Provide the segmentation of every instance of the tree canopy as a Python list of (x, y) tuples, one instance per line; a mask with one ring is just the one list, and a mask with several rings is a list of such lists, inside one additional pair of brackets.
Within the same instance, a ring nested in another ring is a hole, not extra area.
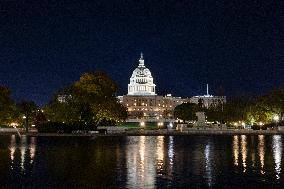
[(23, 122), (22, 123), (25, 127), (26, 128), (26, 132), (28, 132), (28, 127), (30, 127), (35, 120), (37, 114), (37, 110), (38, 108), (36, 104), (32, 101), (29, 101), (23, 100), (17, 104), (17, 109), (19, 117), (19, 122)]
[(177, 118), (186, 121), (192, 120), (196, 120), (196, 112), (200, 111), (202, 109), (198, 104), (190, 103), (183, 103), (183, 104), (176, 106), (174, 110), (174, 114), (175, 118)]
[(175, 108), (174, 113), (175, 117), (184, 120), (195, 120), (195, 113), (198, 111), (203, 111), (206, 113), (207, 121), (217, 121), (230, 123), (239, 121), (246, 122), (252, 124), (258, 123), (260, 122), (265, 123), (269, 123), (273, 122), (273, 116), (278, 115), (281, 121), (283, 120), (284, 112), (284, 89), (281, 88), (270, 91), (266, 94), (255, 97), (249, 97), (241, 96), (235, 97), (228, 99), (227, 104), (220, 104), (216, 106), (215, 105), (208, 108), (209, 109), (202, 108), (202, 101), (200, 101), (196, 104), (185, 103), (180, 105)]
[[(109, 120), (116, 121), (125, 120), (127, 117), (127, 111), (125, 107), (119, 103), (116, 97), (117, 87), (115, 83), (106, 73), (102, 72), (95, 72), (93, 73), (86, 73), (82, 75), (78, 81), (55, 94), (53, 100), (45, 107), (45, 111), (49, 120), (53, 121), (69, 123), (80, 122), (85, 124), (98, 126), (102, 120)], [(59, 96), (63, 96), (65, 102), (60, 102), (58, 99)]]
[(273, 122), (273, 116), (278, 115), (281, 121), (283, 120), (284, 108), (284, 88), (280, 89), (276, 89), (269, 92), (263, 95), (255, 97), (235, 97), (228, 100), (224, 106), (210, 107), (207, 111), (206, 109), (207, 120), (213, 121), (224, 120), (227, 122), (234, 122), (241, 121), (253, 124), (256, 122), (269, 123)]
[(9, 89), (7, 87), (1, 86), (0, 87), (0, 124), (8, 124), (13, 121), (13, 120), (16, 116), (15, 112), (16, 109), (15, 104), (11, 97), (11, 93)]
[(277, 89), (271, 91), (264, 95), (258, 97), (254, 103), (250, 105), (250, 106), (247, 112), (247, 117), (250, 121), (254, 121), (271, 122), (273, 118), (273, 116), (277, 114), (280, 118), (280, 120), (283, 120), (284, 108), (284, 89)]

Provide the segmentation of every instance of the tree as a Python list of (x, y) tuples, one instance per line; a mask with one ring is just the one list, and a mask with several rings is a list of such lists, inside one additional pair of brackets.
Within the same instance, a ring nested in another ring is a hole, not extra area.
[(279, 115), (280, 119), (283, 119), (284, 107), (284, 89), (279, 89), (273, 90), (263, 95), (256, 97), (236, 97), (231, 99), (225, 104), (224, 109), (224, 116), (226, 120), (230, 122), (245, 121), (252, 124), (258, 122), (268, 123), (272, 122), (272, 118), (275, 114)]
[(204, 100), (201, 98), (199, 98), (198, 101), (198, 105), (201, 109), (204, 105)]
[(1, 86), (0, 87), (0, 124), (8, 124), (12, 122), (16, 115), (16, 111), (15, 104), (11, 97), (11, 93), (9, 89), (7, 87)]
[[(115, 121), (124, 120), (127, 118), (127, 112), (126, 108), (121, 105), (118, 101), (115, 95), (117, 91), (117, 87), (113, 80), (104, 72), (96, 72), (92, 73), (86, 73), (81, 76), (80, 80), (62, 90), (54, 96), (52, 101), (45, 107), (45, 111), (49, 120), (54, 121), (72, 123), (79, 122), (87, 125), (91, 125), (98, 126), (102, 120), (111, 120)], [(58, 96), (63, 96), (65, 100), (61, 103), (58, 99)]]
[[(55, 94), (49, 104), (44, 107), (44, 112), (48, 120), (55, 122), (73, 123), (78, 122), (89, 122), (88, 120), (92, 119), (92, 115), (87, 116), (90, 112), (89, 104), (86, 103), (84, 98), (79, 99), (79, 91), (73, 85), (67, 87), (60, 91)], [(60, 101), (58, 97), (62, 97), (65, 101)]]
[(108, 120), (112, 120), (118, 122), (116, 121), (125, 120), (127, 117), (127, 109), (121, 104), (115, 99), (117, 98), (111, 98), (113, 99), (104, 100), (106, 101), (99, 103), (101, 104), (93, 104), (92, 107), (92, 111), (94, 114), (94, 122), (96, 126), (99, 125), (100, 122), (105, 119)]
[(276, 114), (279, 115), (280, 119), (283, 119), (284, 109), (284, 89), (277, 89), (271, 91), (264, 95), (258, 97), (254, 103), (254, 104), (250, 106), (250, 110), (248, 112), (248, 116), (251, 120), (264, 122), (268, 123), (272, 121), (272, 117)]
[(207, 117), (207, 121), (218, 121), (222, 122), (224, 121), (223, 110), (223, 104), (219, 103), (217, 105), (213, 104), (212, 103), (208, 109), (205, 109), (206, 117)]
[(28, 129), (31, 124), (32, 124), (36, 116), (37, 106), (33, 101), (29, 101), (23, 100), (21, 102), (17, 104), (17, 110), (19, 111), (20, 115), (20, 119), (22, 118), (23, 123), (25, 128), (25, 131), (28, 132)]
[(196, 112), (200, 111), (203, 109), (199, 107), (199, 105), (192, 103), (183, 103), (183, 104), (176, 106), (174, 110), (174, 114), (175, 118), (177, 118), (186, 121), (192, 120), (196, 120)]
[(42, 124), (46, 122), (47, 122), (47, 120), (46, 116), (43, 111), (44, 110), (37, 110), (37, 112), (35, 116), (35, 125), (37, 126)]
[(254, 99), (242, 96), (238, 96), (240, 97), (236, 97), (229, 99), (225, 105), (223, 110), (224, 116), (225, 121), (230, 122), (242, 121), (246, 120), (247, 114), (248, 109)]

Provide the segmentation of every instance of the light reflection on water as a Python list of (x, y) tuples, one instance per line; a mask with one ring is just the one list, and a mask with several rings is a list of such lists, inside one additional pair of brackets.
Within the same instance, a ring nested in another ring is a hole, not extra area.
[[(169, 137), (169, 141), (168, 146), (167, 153), (169, 160), (168, 164), (166, 165), (165, 164), (166, 157), (165, 150), (165, 136), (150, 137), (140, 136), (138, 137), (130, 137), (131, 141), (131, 145), (127, 149), (127, 171), (128, 169), (127, 178), (127, 186), (130, 188), (134, 187), (139, 188), (155, 188), (156, 177), (160, 177), (170, 179), (173, 169), (174, 160), (173, 137)], [(167, 167), (167, 170), (164, 169), (165, 166)], [(134, 145), (138, 143), (138, 146)]]
[(233, 153), (234, 165), (237, 166), (239, 165), (239, 137), (240, 136), (237, 135), (233, 136)]
[[(137, 188), (154, 188), (155, 180), (156, 176), (155, 161), (155, 153), (152, 153), (152, 149), (155, 145), (157, 141), (150, 140), (146, 140), (146, 136), (142, 136), (138, 137), (132, 137), (131, 140), (131, 144), (127, 149), (127, 172), (128, 170), (127, 177), (127, 186), (130, 187), (137, 186)], [(138, 141), (138, 146), (136, 145), (137, 143)]]
[(158, 136), (157, 139), (157, 149), (156, 153), (157, 159), (157, 169), (158, 175), (162, 175), (164, 162), (164, 136)]
[[(247, 165), (248, 157), (248, 137), (244, 135), (240, 136), (236, 135), (234, 136), (233, 137), (232, 148), (232, 152), (234, 163), (234, 165), (238, 167), (239, 165), (239, 156), (241, 152), (241, 158), (243, 170), (243, 172), (246, 172), (248, 164)], [(260, 173), (264, 175), (265, 173), (265, 149), (266, 151), (265, 144), (265, 136), (263, 135), (258, 135), (257, 138), (257, 148), (260, 165), (259, 169)], [(252, 167), (255, 167), (255, 160), (256, 162), (255, 152), (254, 145), (250, 146), (250, 151), (251, 157)], [(253, 136), (249, 139), (251, 139), (252, 144), (254, 144), (254, 138)], [(275, 149), (280, 147), (276, 145)], [(281, 141), (277, 143), (281, 143)]]
[(173, 136), (169, 136), (168, 149), (168, 156), (169, 160), (168, 165), (168, 174), (167, 174), (169, 179), (171, 180), (173, 175), (172, 176), (173, 172), (174, 158), (174, 138)]
[[(233, 135), (232, 149), (232, 153), (234, 161), (234, 166), (239, 166), (239, 148), (241, 152), (243, 171), (244, 172), (246, 172), (248, 164), (247, 163), (248, 151), (247, 147), (248, 145), (247, 136), (243, 135), (241, 135), (239, 139), (239, 136), (235, 135), (234, 137)], [(283, 143), (281, 135), (276, 135), (272, 136), (272, 153), (274, 161), (274, 166), (276, 179), (280, 179), (281, 171), (282, 151), (282, 147)], [(257, 147), (260, 166), (259, 169), (260, 172), (263, 176), (266, 172), (265, 171), (265, 154), (267, 153), (265, 137), (264, 135), (258, 135), (257, 138)], [(253, 153), (254, 153), (253, 145), (250, 150), (251, 150), (252, 157), (251, 162), (253, 163), (252, 165), (254, 168), (255, 157)], [(252, 142), (254, 141), (252, 137)], [(239, 141), (241, 139), (240, 143), (239, 145)]]
[(205, 164), (206, 172), (207, 182), (210, 189), (212, 185), (212, 179), (213, 181), (212, 175), (213, 167), (211, 157), (212, 159), (212, 152), (211, 145), (212, 144), (208, 143), (205, 148)]
[(241, 135), (241, 150), (242, 158), (243, 172), (246, 172), (246, 168), (247, 166), (246, 162), (247, 158), (247, 136), (245, 135)]
[(10, 168), (12, 169), (14, 168), (13, 166), (15, 157), (16, 145), (16, 137), (17, 136), (13, 135), (11, 137), (10, 147), (9, 145), (10, 154), (11, 164)]
[(260, 170), (261, 174), (265, 174), (264, 168), (265, 162), (265, 139), (264, 135), (259, 135), (258, 138), (258, 151), (260, 162)]
[[(118, 188), (179, 188), (192, 186), (198, 188), (217, 188), (225, 183), (238, 182), (241, 176), (242, 180), (254, 187), (254, 182), (261, 180), (260, 186), (265, 182), (279, 181), (279, 184), (283, 183), (282, 158), (283, 143), (282, 136), (277, 135), (273, 136), (266, 136), (262, 135), (256, 136), (237, 135), (233, 136), (217, 136), (219, 137), (205, 136), (201, 137), (195, 136), (138, 136), (118, 137), (119, 141), (110, 137), (99, 137), (93, 141), (87, 138), (79, 139), (75, 137), (69, 139), (58, 137), (52, 138), (22, 137), (22, 138), (12, 135), (9, 139), (6, 146), (8, 161), (7, 165), (11, 175), (11, 181), (19, 177), (18, 173), (23, 177), (28, 177), (34, 171), (40, 172), (46, 180), (41, 183), (51, 182), (46, 175), (48, 173), (51, 178), (61, 178), (63, 183), (67, 182), (72, 188), (80, 187), (80, 185), (72, 185), (77, 182), (80, 183), (83, 178), (71, 174), (78, 174), (88, 169), (87, 167), (81, 168), (81, 162), (85, 162), (85, 165), (92, 165), (91, 171), (105, 171), (104, 175), (109, 176), (108, 179), (118, 179), (111, 182), (116, 184), (119, 179)], [(96, 149), (97, 154), (101, 156), (94, 159), (93, 155), (88, 159), (88, 155), (81, 154), (93, 151), (89, 149)], [(102, 163), (109, 163), (104, 157), (111, 154), (115, 156), (112, 161), (108, 166), (102, 166)], [(92, 176), (97, 174), (90, 172), (86, 181), (94, 179)], [(57, 163), (63, 167), (58, 168), (54, 170), (52, 166)], [(60, 184), (55, 184), (51, 186), (60, 188)], [(68, 181), (65, 179), (71, 176), (73, 180)], [(110, 180), (106, 180), (102, 185), (107, 184)], [(3, 182), (0, 174), (0, 183)], [(1, 171), (1, 158), (0, 160), (0, 173)], [(34, 174), (37, 179), (41, 178)], [(69, 158), (73, 161), (68, 162)], [(65, 162), (61, 162), (62, 158)]]
[(275, 163), (275, 167), (276, 177), (278, 179), (280, 179), (281, 168), (282, 152), (282, 139), (281, 135), (274, 135), (273, 138), (272, 142), (273, 154), (274, 159)]
[(30, 140), (29, 151), (30, 149), (30, 163), (31, 165), (34, 161), (36, 150), (36, 137), (31, 137)]
[(24, 165), (26, 157), (25, 157), (27, 149), (27, 138), (24, 134), (21, 138), (21, 144), (19, 148), (20, 148), (21, 158), (20, 166), (22, 171), (26, 170), (25, 169)]
[[(17, 143), (17, 136), (15, 135), (11, 135), (10, 143), (9, 147), (10, 153), (11, 167), (10, 165), (11, 170), (15, 169), (19, 165), (22, 172), (24, 173), (26, 164), (33, 164), (35, 156), (36, 148), (36, 137), (31, 137), (29, 138), (30, 140), (28, 141), (28, 137), (24, 135), (23, 134)], [(20, 161), (17, 161), (16, 156), (15, 156), (18, 150), (20, 153)], [(26, 158), (29, 158), (29, 162), (25, 161), (28, 159)], [(29, 153), (29, 157), (27, 157), (27, 153)], [(19, 162), (19, 164), (16, 163)]]

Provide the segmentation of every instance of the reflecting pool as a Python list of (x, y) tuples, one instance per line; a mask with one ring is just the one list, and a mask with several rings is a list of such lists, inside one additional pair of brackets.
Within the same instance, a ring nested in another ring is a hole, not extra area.
[(0, 136), (0, 178), (1, 188), (144, 188), (252, 188), (284, 188), (283, 150), (284, 136), (279, 135), (269, 136), (260, 135), (256, 136), (243, 135), (227, 136), (141, 136), (67, 137), (30, 137), (13, 135), (11, 136)]

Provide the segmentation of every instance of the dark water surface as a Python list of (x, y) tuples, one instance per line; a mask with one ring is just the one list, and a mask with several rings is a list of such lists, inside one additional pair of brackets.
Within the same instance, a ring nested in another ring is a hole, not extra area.
[(0, 188), (7, 188), (270, 188), (284, 188), (284, 173), (283, 159), (284, 137), (279, 135), (269, 136), (248, 136), (244, 135), (236, 136), (147, 136), (101, 137), (24, 137), (20, 138), (14, 136), (0, 136)]

